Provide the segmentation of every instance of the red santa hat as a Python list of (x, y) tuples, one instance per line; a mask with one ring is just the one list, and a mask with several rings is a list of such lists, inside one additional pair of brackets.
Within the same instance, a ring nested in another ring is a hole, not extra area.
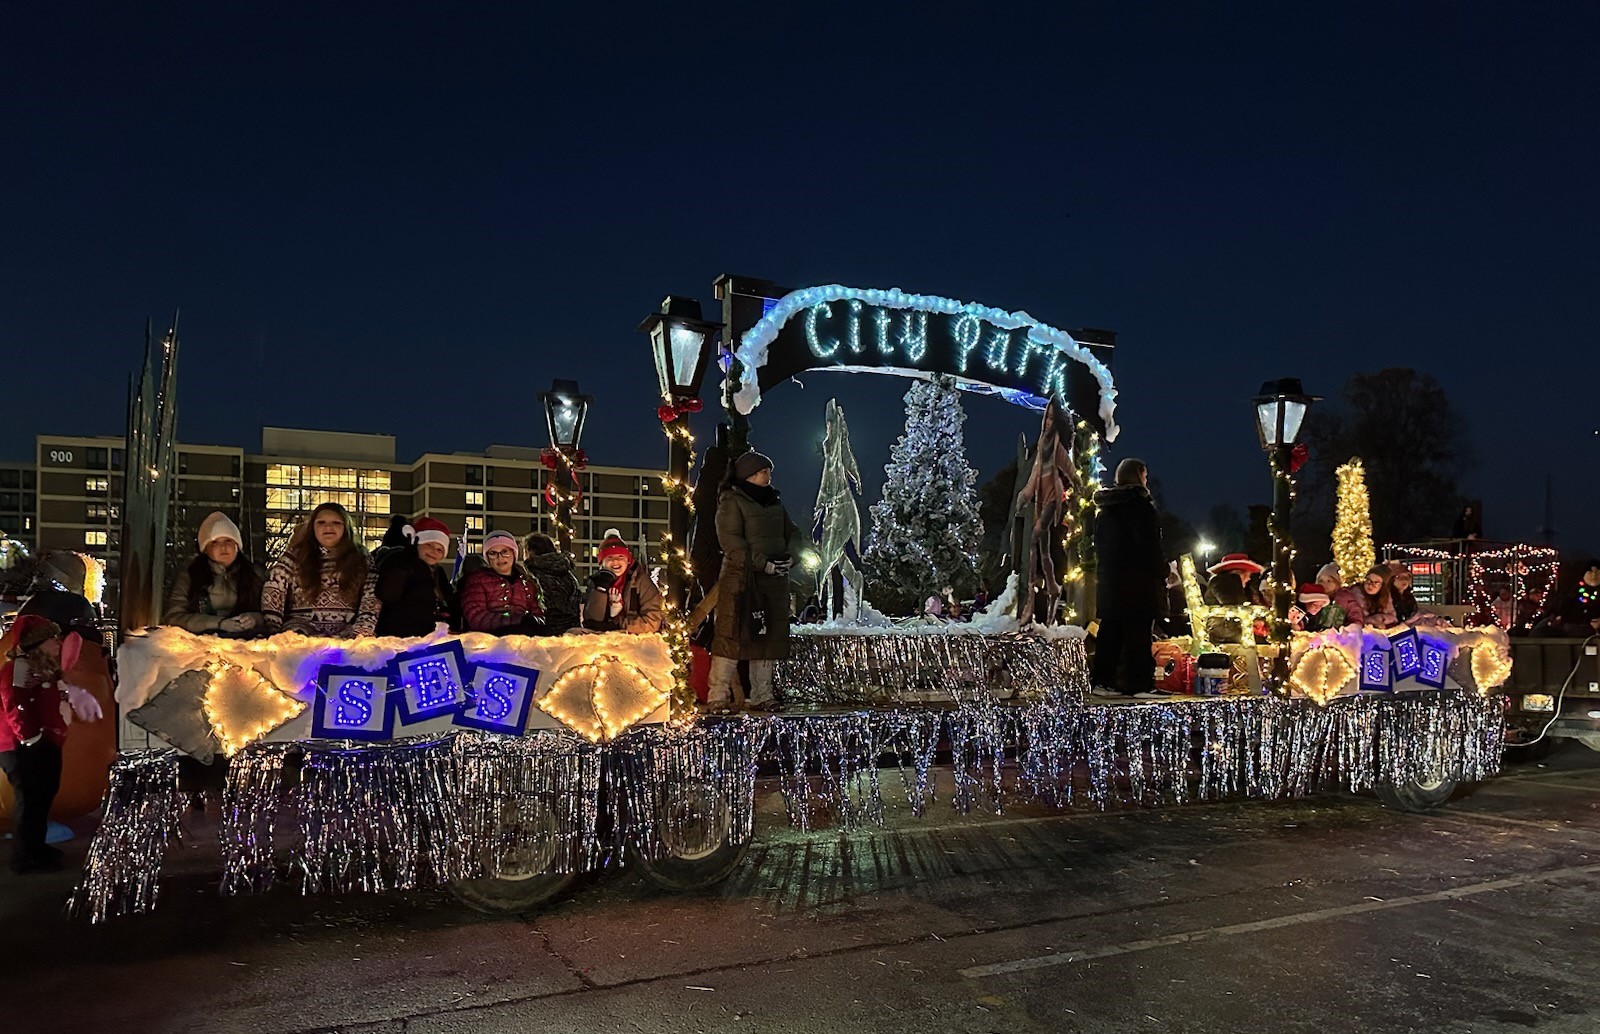
[(619, 530), (613, 528), (605, 531), (597, 556), (599, 562), (603, 565), (607, 557), (618, 556), (623, 557), (631, 568), (634, 562), (634, 557), (631, 551), (624, 541)]
[(1326, 605), (1330, 603), (1330, 598), (1316, 583), (1306, 583), (1300, 586), (1298, 594), (1298, 602), (1305, 604), (1319, 604)]
[(450, 530), (442, 521), (429, 517), (423, 516), (401, 530), (415, 545), (431, 542), (448, 548), (451, 538)]
[(1224, 572), (1230, 572), (1237, 573), (1243, 581), (1264, 571), (1263, 566), (1250, 559), (1246, 553), (1231, 553), (1226, 555), (1216, 564), (1207, 569), (1209, 574), (1214, 575)]
[(12, 652), (26, 653), (32, 651), (48, 639), (60, 637), (63, 631), (56, 623), (42, 616), (30, 614), (18, 617), (4, 637), (0, 637), (0, 662), (9, 657)]

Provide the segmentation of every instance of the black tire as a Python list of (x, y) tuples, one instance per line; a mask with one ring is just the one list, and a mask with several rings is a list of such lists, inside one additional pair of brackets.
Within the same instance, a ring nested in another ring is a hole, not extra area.
[(559, 847), (547, 833), (558, 826), (553, 802), (543, 799), (502, 801), (497, 818), (489, 819), (497, 824), (494, 836), (481, 841), (479, 861), (484, 877), (450, 881), (449, 892), (465, 905), (484, 914), (499, 916), (517, 915), (532, 911), (567, 891), (578, 878), (579, 873), (553, 871)]
[(639, 867), (647, 878), (663, 888), (674, 890), (694, 890), (714, 885), (728, 878), (744, 858), (752, 841), (748, 835), (739, 836), (733, 828), (731, 806), (717, 786), (669, 788), (663, 791), (658, 827), (661, 838), (660, 850), (655, 857), (633, 845), (629, 847), (629, 860)]
[(1458, 781), (1454, 779), (1444, 779), (1434, 783), (1425, 783), (1416, 781), (1394, 784), (1379, 784), (1376, 788), (1377, 795), (1385, 807), (1410, 813), (1423, 813), (1438, 809), (1449, 801), (1457, 789)]
[(522, 879), (503, 879), (491, 877), (452, 881), (449, 885), (450, 892), (456, 899), (475, 911), (492, 916), (513, 916), (533, 911), (567, 891), (577, 879), (577, 873), (549, 873)]

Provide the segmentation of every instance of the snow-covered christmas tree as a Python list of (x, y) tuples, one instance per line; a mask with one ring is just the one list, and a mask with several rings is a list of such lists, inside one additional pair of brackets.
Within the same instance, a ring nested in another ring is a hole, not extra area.
[(870, 575), (868, 597), (885, 610), (919, 610), (924, 599), (951, 587), (959, 596), (971, 593), (977, 580), (977, 548), (982, 534), (975, 471), (966, 461), (963, 428), (965, 417), (957, 390), (949, 379), (917, 381), (905, 395), (906, 430), (892, 448), (882, 498), (871, 507), (872, 532), (864, 559)]

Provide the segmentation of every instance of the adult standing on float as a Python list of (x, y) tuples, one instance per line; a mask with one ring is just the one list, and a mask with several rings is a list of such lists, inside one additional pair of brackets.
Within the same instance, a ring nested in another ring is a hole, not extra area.
[(1129, 696), (1154, 690), (1154, 666), (1151, 650), (1153, 623), (1159, 614), (1168, 566), (1162, 547), (1157, 514), (1148, 487), (1148, 468), (1142, 460), (1125, 458), (1116, 469), (1114, 486), (1097, 492), (1094, 542), (1098, 563), (1097, 607), (1099, 626), (1091, 680), (1096, 687), (1119, 688)]
[(365, 637), (374, 635), (380, 606), (375, 595), (375, 573), (363, 548), (355, 537), (352, 521), (344, 507), (332, 501), (319, 504), (294, 531), (285, 553), (272, 565), (262, 592), (262, 613), (268, 634), (294, 630), (309, 635), (343, 638)]
[(778, 491), (771, 486), (773, 465), (770, 459), (754, 451), (739, 456), (730, 467), (730, 482), (719, 495), (715, 525), (724, 556), (717, 584), (717, 601), (707, 704), (713, 708), (730, 705), (739, 660), (749, 661), (751, 686), (750, 707), (770, 710), (776, 702), (773, 690), (774, 662), (789, 655), (790, 596), (788, 578), (795, 552), (805, 548), (800, 531), (787, 516)]
[(381, 606), (376, 625), (377, 636), (419, 637), (431, 634), (440, 622), (451, 628), (456, 624), (456, 599), (454, 587), (440, 565), (448, 555), (451, 538), (449, 529), (442, 521), (424, 516), (401, 529), (410, 542), (407, 546), (387, 551), (377, 565), (375, 594)]

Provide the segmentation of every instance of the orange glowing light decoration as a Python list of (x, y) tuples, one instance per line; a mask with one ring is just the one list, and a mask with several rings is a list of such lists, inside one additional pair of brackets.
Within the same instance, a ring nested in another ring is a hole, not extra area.
[(1291, 687), (1321, 705), (1338, 696), (1355, 679), (1356, 671), (1343, 651), (1335, 646), (1325, 645), (1308, 650), (1299, 660), (1290, 678)]
[(211, 679), (202, 701), (205, 715), (227, 755), (231, 755), (297, 716), (306, 708), (304, 703), (280, 691), (254, 671), (221, 659), (213, 659), (205, 665)]
[(591, 742), (598, 742), (614, 738), (654, 712), (669, 701), (670, 691), (657, 686), (640, 668), (612, 654), (569, 668), (560, 675), (550, 689), (536, 701), (536, 706)]

